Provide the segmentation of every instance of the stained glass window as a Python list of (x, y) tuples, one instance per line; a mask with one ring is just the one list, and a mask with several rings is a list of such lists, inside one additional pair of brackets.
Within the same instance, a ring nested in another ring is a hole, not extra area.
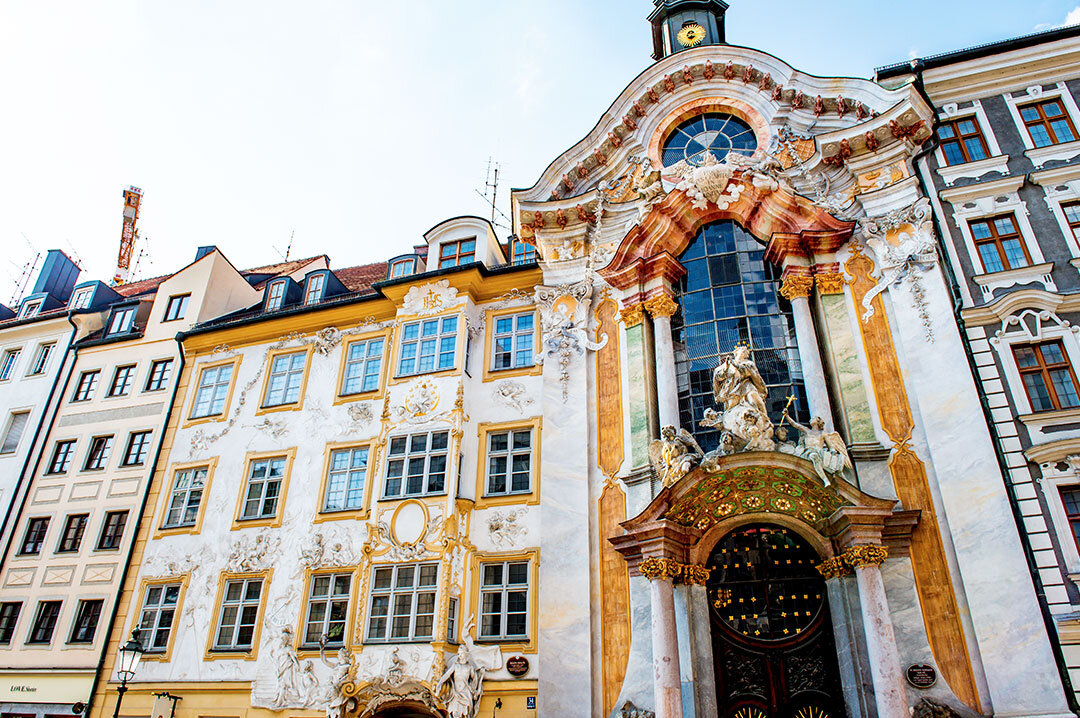
[(797, 350), (790, 304), (779, 295), (780, 269), (766, 262), (762, 245), (750, 234), (730, 220), (704, 226), (679, 259), (688, 271), (682, 281), (678, 300), (681, 310), (673, 319), (676, 366), (678, 381), (681, 425), (693, 434), (707, 451), (719, 444), (719, 432), (698, 425), (707, 408), (716, 408), (712, 392), (712, 375), (721, 354), (731, 352), (739, 342), (749, 342), (754, 360), (768, 388), (767, 404), (773, 421), (778, 422), (789, 395), (795, 396), (791, 414), (803, 423), (808, 420), (802, 370)]
[(706, 152), (711, 152), (717, 161), (722, 160), (732, 150), (748, 156), (753, 154), (757, 147), (756, 135), (749, 125), (730, 114), (718, 113), (705, 113), (691, 118), (683, 122), (668, 136), (662, 151), (662, 163), (666, 168), (682, 160), (694, 165), (702, 165)]

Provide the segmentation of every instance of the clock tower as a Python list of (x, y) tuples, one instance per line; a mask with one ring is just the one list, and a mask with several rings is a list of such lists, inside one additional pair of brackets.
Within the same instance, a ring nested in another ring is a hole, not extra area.
[(724, 17), (729, 5), (723, 0), (655, 0), (656, 7), (647, 19), (651, 22), (654, 48), (653, 59), (658, 60), (680, 51), (703, 45), (725, 44)]

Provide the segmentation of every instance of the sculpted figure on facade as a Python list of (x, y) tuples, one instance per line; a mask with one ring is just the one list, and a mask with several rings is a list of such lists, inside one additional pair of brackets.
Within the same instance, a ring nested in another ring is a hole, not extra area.
[(300, 661), (295, 652), (292, 629), (287, 626), (282, 626), (277, 641), (272, 647), (277, 683), (276, 694), (268, 707), (275, 709), (294, 707), (302, 708), (310, 705), (312, 689), (317, 685), (310, 661)]
[(680, 180), (674, 189), (684, 191), (692, 200), (692, 207), (704, 211), (711, 202), (721, 209), (725, 209), (739, 198), (743, 189), (742, 185), (731, 181), (737, 168), (735, 165), (717, 160), (711, 152), (705, 152), (700, 167), (683, 160), (666, 169), (668, 176)]
[(664, 488), (674, 484), (700, 463), (704, 455), (704, 451), (690, 433), (683, 429), (668, 425), (661, 429), (661, 438), (652, 442), (649, 447), (649, 454), (652, 465), (660, 477)]
[(437, 684), (435, 690), (436, 694), (440, 695), (447, 689), (446, 710), (449, 718), (474, 718), (480, 702), (483, 678), (486, 671), (499, 669), (502, 665), (501, 649), (497, 646), (483, 647), (476, 647), (470, 634), (471, 624), (466, 627), (463, 640), (456, 653), (449, 659), (447, 669)]
[(809, 426), (802, 425), (793, 420), (785, 410), (782, 420), (802, 432), (797, 444), (785, 443), (778, 447), (780, 451), (804, 458), (811, 462), (818, 476), (826, 486), (831, 484), (830, 478), (841, 477), (845, 468), (852, 469), (852, 463), (845, 444), (839, 433), (825, 431), (825, 424), (823, 418), (815, 416), (811, 420)]
[(635, 175), (632, 186), (638, 195), (638, 203), (639, 219), (643, 219), (655, 205), (660, 203), (666, 194), (659, 170), (652, 169), (650, 160), (645, 159), (640, 162), (641, 170), (640, 176)]
[(722, 414), (709, 409), (700, 423), (704, 426), (720, 429), (722, 433), (722, 447), (726, 454), (735, 451), (769, 451), (774, 449), (773, 428), (765, 402), (768, 390), (753, 360), (748, 346), (740, 344), (731, 352), (721, 356), (719, 364), (713, 374), (713, 393), (717, 405), (723, 408)]

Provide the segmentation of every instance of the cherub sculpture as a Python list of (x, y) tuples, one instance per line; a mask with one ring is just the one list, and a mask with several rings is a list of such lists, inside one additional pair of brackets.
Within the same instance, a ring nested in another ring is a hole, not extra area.
[(821, 417), (812, 417), (809, 426), (804, 426), (792, 420), (785, 409), (783, 419), (793, 427), (803, 432), (798, 442), (790, 453), (805, 458), (811, 462), (818, 476), (826, 486), (830, 485), (832, 477), (842, 477), (844, 468), (850, 469), (852, 465), (845, 443), (839, 433), (825, 431), (825, 423)]
[(661, 438), (652, 442), (649, 447), (650, 461), (659, 475), (665, 488), (674, 484), (700, 463), (704, 453), (700, 446), (690, 433), (683, 429), (677, 429), (669, 424), (661, 429)]

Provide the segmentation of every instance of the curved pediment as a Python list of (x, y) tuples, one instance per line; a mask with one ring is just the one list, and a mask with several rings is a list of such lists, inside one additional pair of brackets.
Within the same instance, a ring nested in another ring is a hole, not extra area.
[(843, 479), (827, 486), (820, 481), (810, 461), (787, 453), (769, 451), (737, 453), (717, 458), (715, 470), (694, 469), (673, 485), (662, 490), (639, 515), (622, 523), (623, 529), (633, 532), (655, 521), (666, 519), (695, 532), (705, 532), (725, 519), (749, 514), (778, 515), (797, 520), (820, 532), (828, 518), (842, 507), (851, 506), (891, 511), (896, 501), (871, 497)]

